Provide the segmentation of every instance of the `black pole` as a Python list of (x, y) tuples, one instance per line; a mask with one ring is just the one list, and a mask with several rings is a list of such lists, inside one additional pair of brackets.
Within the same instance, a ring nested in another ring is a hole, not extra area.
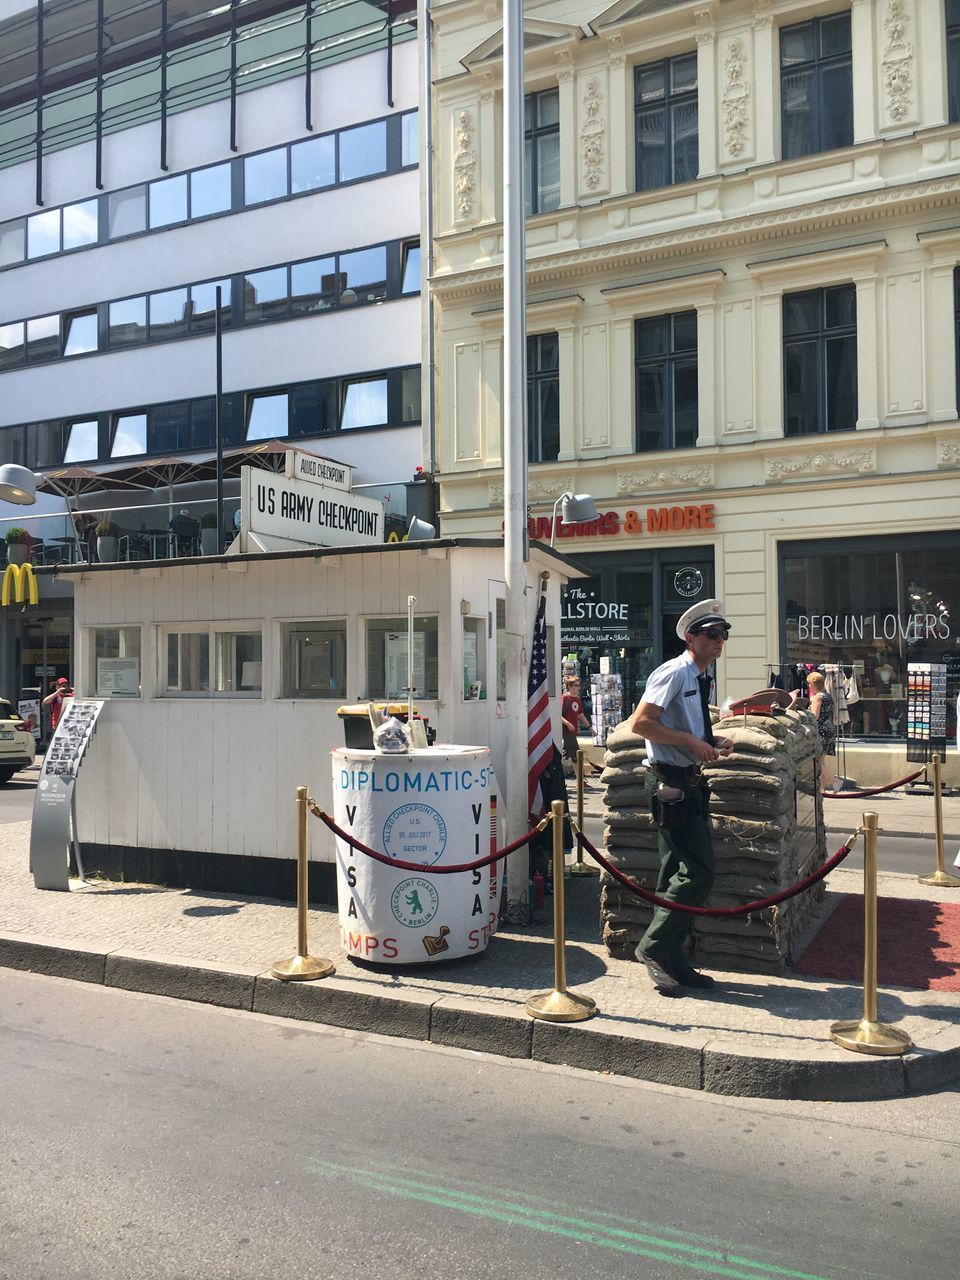
[(217, 554), (222, 554), (224, 550), (223, 476), (222, 402), (222, 320), (221, 316), (222, 298), (222, 287), (217, 284), (215, 294), (215, 307), (216, 391), (214, 417), (216, 457), (217, 525)]
[(95, 186), (98, 191), (103, 191), (103, 155), (103, 67), (104, 45), (104, 0), (97, 0), (97, 32), (95, 110), (96, 117), (95, 130)]
[(39, 206), (43, 206), (43, 119), (44, 97), (43, 93), (44, 75), (44, 37), (43, 4), (37, 3), (37, 78), (36, 101), (35, 174), (35, 203)]
[(160, 169), (165, 172), (168, 168), (167, 153), (167, 108), (168, 86), (167, 80), (168, 58), (167, 35), (168, 25), (167, 0), (161, 0), (160, 64)]
[(387, 101), (390, 108), (394, 108), (393, 81), (393, 56), (394, 34), (393, 27), (394, 11), (393, 0), (388, 0), (387, 13)]
[(313, 131), (312, 92), (312, 73), (313, 13), (313, 0), (307, 0), (306, 7), (305, 52), (305, 127), (307, 131)]

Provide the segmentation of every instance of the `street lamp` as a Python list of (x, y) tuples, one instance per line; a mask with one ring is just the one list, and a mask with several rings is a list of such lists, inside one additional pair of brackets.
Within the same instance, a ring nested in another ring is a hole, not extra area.
[(599, 518), (594, 498), (588, 494), (574, 495), (571, 491), (566, 491), (554, 502), (551, 532), (551, 550), (555, 547), (557, 524), (557, 507), (561, 506), (561, 514), (560, 523), (566, 525), (593, 521)]
[(28, 468), (14, 463), (0, 465), (0, 500), (19, 505), (33, 505), (36, 501), (37, 476)]

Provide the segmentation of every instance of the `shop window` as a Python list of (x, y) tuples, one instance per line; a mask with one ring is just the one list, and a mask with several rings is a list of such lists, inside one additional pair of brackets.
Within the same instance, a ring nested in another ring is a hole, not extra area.
[(636, 67), (634, 81), (636, 148), (636, 189), (641, 192), (697, 179), (699, 165), (697, 55), (693, 53)]
[(60, 252), (60, 210), (56, 209), (27, 217), (27, 257), (31, 259)]
[(244, 275), (243, 280), (244, 322), (253, 323), (281, 318), (289, 313), (288, 283), (287, 270), (284, 266)]
[(6, 369), (16, 367), (24, 363), (26, 354), (25, 337), (25, 326), (23, 322), (16, 323), (0, 326), (0, 369)]
[(293, 193), (307, 192), (334, 185), (336, 178), (336, 136), (331, 134), (293, 144), (290, 149), (291, 175), (291, 189)]
[(149, 337), (152, 342), (183, 336), (188, 332), (189, 302), (188, 289), (184, 287), (159, 292), (149, 295)]
[(488, 696), (486, 677), (486, 646), (487, 628), (486, 619), (482, 617), (463, 617), (463, 696), (465, 700), (474, 700)]
[(108, 235), (112, 239), (143, 232), (147, 226), (147, 186), (136, 186), (121, 191), (110, 193), (107, 200), (108, 214)]
[(98, 219), (99, 202), (95, 199), (62, 207), (62, 249), (66, 251), (96, 244), (99, 238)]
[(96, 697), (139, 697), (141, 692), (141, 628), (137, 626), (91, 628), (88, 632), (89, 648), (92, 665), (90, 684)]
[(417, 110), (406, 114), (401, 117), (401, 166), (405, 167), (418, 164), (419, 160), (419, 118)]
[(215, 691), (219, 693), (246, 694), (259, 695), (262, 691), (262, 637), (260, 631), (217, 631), (216, 636), (216, 680)]
[(231, 166), (229, 162), (196, 171), (190, 174), (190, 218), (196, 219), (227, 211), (231, 209)]
[(339, 135), (339, 181), (346, 182), (384, 172), (387, 166), (386, 145), (386, 121), (378, 121), (373, 123), (341, 131)]
[(64, 326), (63, 357), (69, 357), (98, 351), (98, 325), (97, 310), (87, 311), (64, 315)]
[(843, 12), (784, 28), (780, 32), (782, 159), (789, 159), (853, 145), (853, 110), (851, 24), (850, 12)]
[[(371, 619), (366, 622), (367, 697), (405, 700), (408, 675), (408, 625), (406, 617), (385, 619)], [(414, 637), (413, 666), (415, 699), (436, 699), (438, 695), (438, 625), (436, 616), (417, 616), (414, 621)]]
[(146, 453), (147, 418), (145, 413), (117, 415), (115, 419), (114, 434), (111, 451), (111, 458), (141, 455)]
[(346, 430), (387, 424), (388, 418), (387, 377), (372, 379), (345, 380), (342, 387), (341, 402), (340, 429)]
[(857, 417), (857, 373), (856, 288), (853, 283), (787, 295), (783, 297), (784, 394), (785, 436), (855, 429)]
[(417, 293), (421, 291), (421, 260), (420, 243), (402, 245), (402, 278), (401, 293), (405, 295)]
[(960, 121), (960, 0), (946, 0), (946, 36), (948, 95), (948, 119), (951, 123)]
[(145, 296), (109, 303), (109, 344), (111, 348), (142, 344), (146, 341), (147, 327), (147, 300)]
[(287, 151), (286, 147), (277, 149), (244, 158), (243, 166), (244, 184), (244, 202), (246, 206), (284, 198), (288, 194)]
[(346, 624), (343, 620), (316, 622), (282, 623), (281, 696), (285, 698), (344, 698), (346, 694)]
[(28, 320), (26, 324), (27, 348), (27, 359), (29, 363), (37, 363), (57, 359), (60, 354), (60, 318), (57, 314)]
[(637, 320), (635, 333), (636, 353), (637, 451), (642, 452), (692, 447), (696, 445), (698, 429), (698, 384), (697, 313), (692, 311)]
[(26, 219), (20, 218), (0, 224), (0, 266), (14, 264), (24, 261), (26, 254)]
[(95, 460), (98, 455), (98, 421), (95, 419), (86, 421), (74, 422), (69, 425), (69, 433), (63, 457), (64, 464), (74, 463)]
[(559, 341), (556, 332), (527, 337), (528, 456), (531, 463), (556, 460), (559, 454), (560, 436), (559, 391)]
[(246, 438), (248, 442), (286, 437), (289, 432), (288, 396), (286, 392), (249, 396), (249, 402)]
[(551, 89), (525, 96), (524, 139), (524, 179), (525, 211), (527, 216), (557, 209), (560, 204), (560, 152), (559, 89)]
[(148, 186), (148, 199), (149, 227), (153, 229), (186, 221), (188, 214), (188, 203), (187, 175), (183, 174), (153, 182)]

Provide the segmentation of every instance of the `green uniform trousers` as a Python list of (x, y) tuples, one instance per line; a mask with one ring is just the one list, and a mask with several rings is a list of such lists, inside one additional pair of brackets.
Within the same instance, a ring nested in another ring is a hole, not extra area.
[[(708, 788), (694, 782), (686, 790), (687, 803), (685, 821), (678, 829), (659, 832), (660, 869), (656, 885), (656, 893), (669, 901), (697, 906), (704, 905), (715, 880), (715, 858), (707, 820)], [(648, 955), (675, 976), (690, 966), (684, 952), (684, 944), (694, 921), (694, 916), (658, 907), (637, 949), (638, 954)]]

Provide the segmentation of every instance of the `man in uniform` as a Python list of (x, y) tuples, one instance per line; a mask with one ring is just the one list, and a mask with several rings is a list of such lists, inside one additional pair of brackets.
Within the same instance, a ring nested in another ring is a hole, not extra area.
[[(675, 631), (687, 647), (683, 654), (662, 664), (649, 676), (642, 699), (629, 722), (632, 731), (646, 739), (646, 750), (657, 780), (660, 811), (659, 851), (662, 859), (655, 892), (664, 899), (688, 905), (703, 905), (715, 879), (715, 862), (707, 818), (708, 790), (702, 780), (700, 766), (732, 751), (732, 744), (726, 739), (714, 740), (708, 708), (710, 678), (705, 671), (721, 654), (730, 629), (721, 600), (705, 600), (694, 605), (680, 617)], [(683, 948), (693, 920), (690, 915), (657, 907), (649, 927), (637, 947), (637, 958), (645, 965), (656, 989), (666, 996), (682, 996), (685, 988), (709, 989), (715, 985), (713, 978), (692, 968)], [(677, 806), (668, 811), (671, 794)]]

